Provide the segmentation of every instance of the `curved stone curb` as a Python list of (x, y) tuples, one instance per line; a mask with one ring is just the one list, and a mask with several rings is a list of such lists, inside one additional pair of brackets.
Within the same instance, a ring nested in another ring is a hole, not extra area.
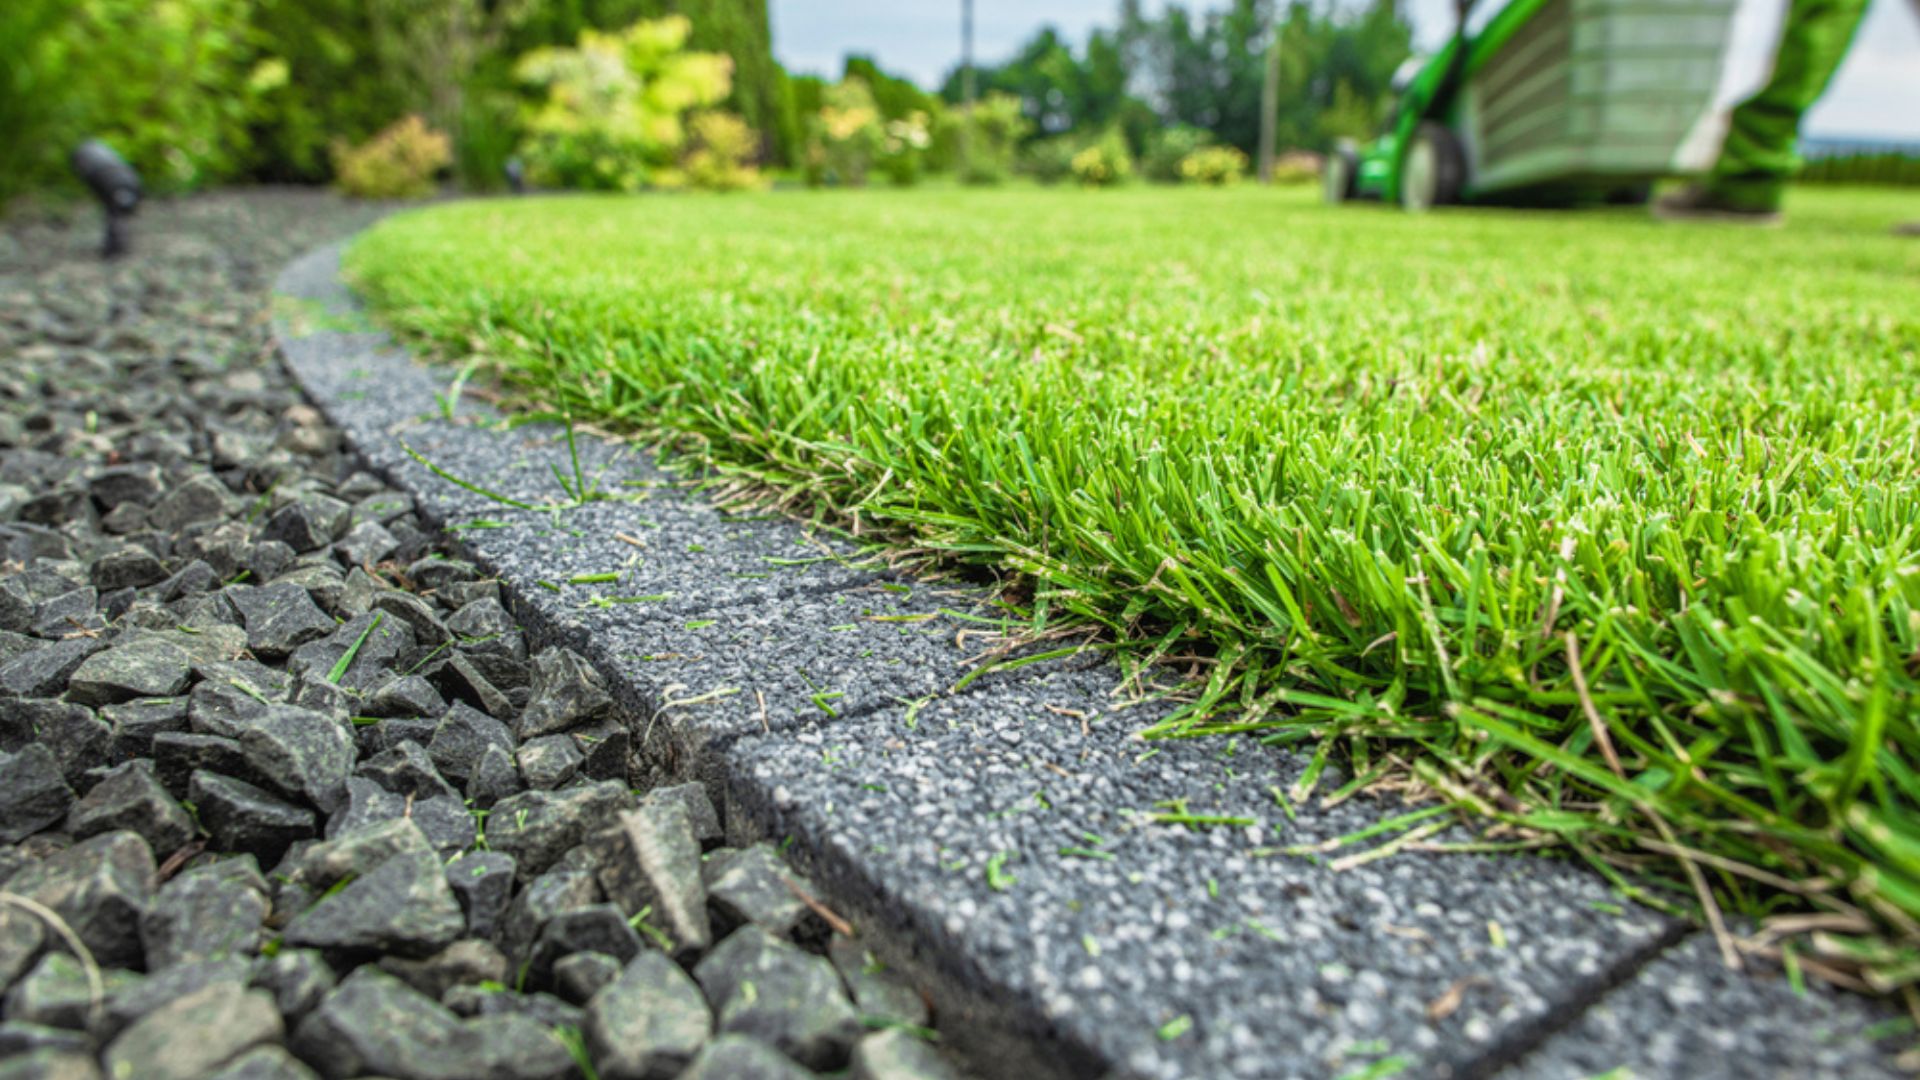
[[(1682, 925), (1613, 897), (1598, 878), (1562, 860), (1408, 852), (1343, 871), (1277, 849), (1327, 841), (1404, 810), (1363, 799), (1284, 812), (1273, 795), (1302, 772), (1298, 758), (1242, 739), (1145, 744), (1130, 736), (1166, 707), (1115, 708), (1119, 671), (1080, 660), (1047, 660), (957, 684), (1000, 617), (979, 589), (906, 580), (858, 562), (849, 542), (787, 521), (740, 519), (715, 510), (645, 453), (582, 435), (582, 470), (622, 498), (558, 512), (510, 508), (441, 479), (407, 452), (408, 445), (446, 472), (536, 506), (561, 496), (552, 470), (573, 471), (565, 439), (548, 426), (507, 427), (466, 401), (450, 422), (438, 399), (450, 375), (425, 369), (365, 322), (339, 278), (336, 246), (294, 262), (278, 280), (275, 331), (294, 376), (359, 451), (493, 574), (533, 632), (586, 654), (647, 728), (638, 735), (663, 770), (704, 780), (725, 808), (730, 840), (780, 840), (840, 909), (934, 998), (953, 1046), (990, 1075), (1330, 1077), (1374, 1067), (1373, 1075), (1482, 1076), (1552, 1040), (1590, 1006), (1687, 933)], [(1256, 824), (1185, 827), (1154, 817), (1176, 803), (1192, 814), (1252, 819)], [(1755, 1022), (1706, 1009), (1707, 1023)]]

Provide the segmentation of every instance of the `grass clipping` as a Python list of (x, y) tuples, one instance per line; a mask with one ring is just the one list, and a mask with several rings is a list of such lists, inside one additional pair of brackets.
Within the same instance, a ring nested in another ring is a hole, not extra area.
[(1485, 826), (1476, 849), (1564, 846), (1646, 902), (1691, 910), (1715, 927), (1730, 962), (1758, 953), (1852, 986), (1892, 992), (1920, 981), (1920, 722), (1920, 442), (1911, 381), (1920, 347), (1920, 247), (1883, 235), (1898, 197), (1858, 192), (1799, 194), (1783, 231), (1658, 227), (1639, 213), (1403, 215), (1323, 208), (1291, 193), (1136, 189), (1095, 194), (1049, 191), (779, 194), (716, 201), (580, 199), (468, 203), (389, 218), (352, 249), (349, 268), (390, 323), (457, 354), (489, 357), (490, 373), (595, 426), (670, 441), (857, 532), (1014, 576), (1036, 632), (1091, 625), (1126, 643), (1123, 664), (1177, 663), (1191, 679), (1190, 701), (1149, 737), (1237, 733), (1312, 750), (1312, 774), (1339, 753), (1361, 781), (1437, 795)]

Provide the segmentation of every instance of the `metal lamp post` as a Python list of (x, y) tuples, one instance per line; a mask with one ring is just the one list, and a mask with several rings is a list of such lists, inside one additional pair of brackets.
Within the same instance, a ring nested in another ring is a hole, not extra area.
[(102, 257), (111, 258), (127, 253), (129, 247), (125, 223), (134, 213), (143, 195), (141, 179), (131, 165), (109, 146), (95, 138), (84, 142), (72, 152), (70, 163), (75, 172), (101, 202), (106, 215), (105, 232), (102, 248)]
[(962, 0), (962, 57), (962, 91), (964, 119), (961, 131), (961, 162), (963, 175), (971, 171), (973, 150), (973, 131), (976, 90), (975, 73), (972, 56), (974, 29), (973, 0)]

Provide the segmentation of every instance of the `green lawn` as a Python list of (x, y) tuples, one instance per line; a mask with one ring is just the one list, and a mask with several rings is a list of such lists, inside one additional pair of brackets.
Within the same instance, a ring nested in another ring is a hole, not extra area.
[[(1860, 948), (1889, 979), (1910, 979), (1920, 917), (1920, 473), (1920, 241), (1887, 235), (1892, 222), (1920, 217), (1920, 197), (1871, 191), (1797, 191), (1785, 230), (1657, 225), (1638, 213), (1454, 212), (1419, 219), (1379, 208), (1322, 208), (1307, 191), (1133, 189), (1111, 192), (1030, 189), (472, 202), (407, 214), (378, 226), (351, 250), (349, 268), (388, 320), (460, 354), (475, 350), (543, 399), (562, 388), (575, 414), (694, 447), (864, 527), (1021, 575), (1036, 627), (1097, 620), (1138, 644), (1130, 657), (1202, 655), (1210, 674), (1195, 708), (1155, 734), (1237, 730), (1346, 755), (1361, 778), (1410, 772), (1460, 804), (1518, 825), (1501, 842), (1554, 837), (1604, 869), (1756, 913), (1824, 909), (1842, 932), (1812, 945), (1830, 966)], [(1673, 860), (1674, 841), (1705, 854)]]

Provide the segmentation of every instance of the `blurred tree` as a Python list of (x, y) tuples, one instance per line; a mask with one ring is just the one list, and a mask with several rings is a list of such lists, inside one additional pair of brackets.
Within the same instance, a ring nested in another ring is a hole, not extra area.
[(886, 138), (883, 118), (869, 86), (860, 77), (848, 77), (835, 84), (820, 86), (820, 108), (809, 114), (806, 159), (809, 183), (832, 182), (851, 187), (864, 186), (875, 159), (883, 150)]
[(637, 21), (663, 14), (661, 0), (541, 0), (526, 11), (510, 33), (507, 51), (514, 55), (545, 45), (564, 45), (577, 41), (582, 31), (589, 29), (610, 30), (623, 28)]
[(473, 187), (495, 183), (508, 145), (501, 137), (498, 120), (501, 110), (486, 108), (485, 97), (498, 88), (499, 65), (511, 31), (539, 6), (534, 0), (365, 0), (370, 19), (374, 51), (391, 84), (402, 89), (411, 110), (423, 114), (432, 128), (453, 134), (457, 172)]
[[(980, 91), (1007, 94), (1019, 99), (1032, 138), (1118, 128), (1136, 151), (1144, 146), (1150, 133), (1159, 123), (1150, 107), (1129, 94), (1130, 69), (1123, 39), (1113, 32), (1096, 29), (1080, 57), (1053, 27), (1044, 27), (1005, 64), (977, 67), (976, 82)], [(959, 103), (964, 92), (963, 72), (958, 68), (944, 80), (938, 96), (948, 103)]]
[(619, 31), (639, 21), (675, 15), (687, 17), (692, 27), (688, 48), (726, 55), (733, 61), (733, 89), (725, 105), (743, 118), (760, 136), (762, 157), (775, 162), (789, 161), (800, 140), (798, 116), (791, 107), (785, 73), (773, 58), (767, 0), (330, 0), (394, 13), (386, 22), (412, 28), (429, 39), (422, 48), (408, 50), (424, 61), (406, 82), (431, 96), (446, 97), (445, 60), (457, 58), (457, 45), (464, 41), (489, 45), (467, 68), (455, 118), (449, 123), (428, 100), (414, 105), (456, 134), (457, 168), (471, 187), (497, 184), (500, 167), (517, 138), (510, 71), (514, 58), (539, 47), (570, 45), (586, 30)]
[(67, 121), (67, 103), (57, 91), (59, 74), (49, 62), (67, 5), (65, 0), (9, 0), (0, 6), (0, 210), (14, 197), (44, 184), (50, 171), (57, 168), (55, 151), (60, 147), (60, 134)]
[(791, 162), (800, 138), (798, 115), (792, 111), (784, 86), (786, 74), (773, 57), (768, 0), (662, 0), (660, 14), (677, 13), (687, 16), (694, 26), (689, 48), (725, 54), (734, 61), (733, 92), (726, 104), (760, 135), (767, 159), (779, 165)]
[[(956, 171), (963, 183), (979, 185), (998, 184), (1013, 172), (1017, 147), (1030, 129), (1018, 98), (1007, 94), (995, 92), (976, 99), (970, 116), (962, 106), (941, 109), (934, 114), (933, 146), (928, 156), (930, 168)], [(963, 133), (967, 151), (962, 155)]]
[(683, 162), (682, 171), (689, 186), (702, 190), (717, 191), (750, 190), (761, 186), (763, 182), (758, 170), (751, 163), (758, 150), (759, 136), (736, 114), (718, 110), (708, 110), (695, 114), (689, 121), (690, 149)]
[(859, 79), (865, 84), (883, 120), (897, 120), (905, 118), (916, 112), (930, 113), (937, 107), (935, 98), (908, 80), (889, 75), (882, 71), (873, 59), (864, 55), (852, 54), (845, 58), (842, 79)]
[[(1205, 10), (1174, 2), (1150, 18), (1139, 0), (1121, 0), (1116, 28), (1096, 30), (1078, 53), (1053, 28), (1042, 28), (1005, 63), (978, 68), (979, 87), (1017, 96), (1037, 138), (1072, 133), (1084, 141), (1112, 127), (1123, 131), (1135, 154), (1152, 154), (1158, 128), (1173, 124), (1207, 131), (1223, 143), (1251, 153), (1258, 143), (1261, 95), (1269, 44), (1278, 38), (1278, 146), (1322, 148), (1338, 135), (1371, 133), (1390, 107), (1390, 75), (1411, 51), (1411, 31), (1398, 0), (1367, 0), (1363, 7), (1320, 0), (1230, 0)], [(957, 68), (940, 87), (945, 101), (959, 101), (962, 79)]]
[[(512, 76), (514, 58), (535, 48), (573, 44), (584, 30), (618, 31), (642, 19), (677, 13), (692, 19), (691, 48), (725, 54), (733, 63), (732, 91), (724, 104), (757, 130), (765, 161), (800, 164), (805, 143), (802, 120), (819, 114), (828, 84), (813, 78), (789, 78), (773, 58), (767, 0), (0, 0), (0, 194), (66, 182), (64, 154), (84, 133), (106, 136), (161, 190), (245, 178), (313, 182), (330, 176), (327, 148), (336, 139), (357, 143), (416, 111), (453, 137), (456, 171), (468, 186), (492, 186), (520, 137), (524, 93)], [(1158, 129), (1182, 123), (1211, 132), (1221, 142), (1248, 150), (1256, 144), (1264, 50), (1275, 40), (1278, 146), (1319, 148), (1337, 136), (1370, 133), (1385, 115), (1390, 77), (1412, 40), (1398, 0), (1199, 0), (1149, 8), (1138, 0), (1119, 0), (1116, 26), (1096, 31), (1078, 48), (1051, 29), (1041, 30), (1002, 65), (977, 68), (979, 92), (1012, 95), (1024, 124), (995, 123), (1023, 142), (1065, 134), (1074, 149), (1117, 129), (1135, 156), (1152, 154)], [(886, 123), (926, 113), (925, 167), (957, 168), (962, 130), (943, 118), (939, 100), (960, 101), (963, 80), (957, 71), (933, 98), (864, 57), (852, 57), (844, 72), (865, 84)], [(1003, 162), (981, 170), (983, 179), (1004, 170)]]
[[(13, 144), (6, 153), (18, 171), (5, 182), (23, 187), (64, 184), (66, 154), (85, 136), (101, 137), (128, 159), (153, 189), (178, 191), (235, 174), (245, 158), (248, 127), (263, 91), (286, 79), (285, 68), (260, 59), (243, 0), (70, 0), (47, 7), (37, 0), (3, 0), (7, 89), (24, 83), (33, 99), (0, 106), (8, 127), (0, 130), (0, 141)], [(22, 68), (12, 70), (15, 53)]]
[(366, 0), (255, 0), (251, 15), (257, 40), (263, 52), (284, 66), (285, 79), (265, 89), (250, 130), (247, 172), (260, 179), (282, 182), (318, 182), (331, 175), (329, 147), (335, 139), (359, 144), (404, 114), (412, 97), (377, 58), (371, 14)]
[(788, 76), (773, 57), (768, 0), (542, 0), (514, 38), (514, 54), (539, 46), (572, 43), (584, 29), (618, 30), (640, 19), (656, 19), (669, 15), (683, 15), (692, 22), (690, 48), (727, 55), (734, 63), (733, 90), (725, 106), (740, 115), (758, 134), (764, 158), (776, 164), (790, 164), (796, 159), (802, 139), (799, 111), (793, 108)]
[(802, 118), (810, 118), (822, 108), (825, 102), (825, 90), (830, 85), (823, 77), (812, 75), (790, 76), (789, 83), (796, 111)]

